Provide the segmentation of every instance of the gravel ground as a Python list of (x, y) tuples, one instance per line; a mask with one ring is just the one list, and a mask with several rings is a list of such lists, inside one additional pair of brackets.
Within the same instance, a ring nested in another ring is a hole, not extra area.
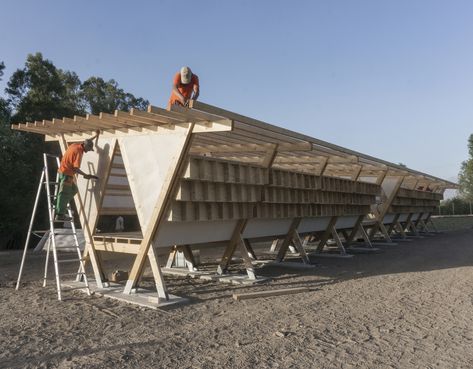
[[(14, 287), (20, 256), (18, 252), (0, 252), (0, 368), (378, 368), (473, 368), (473, 229), (440, 234), (392, 246), (382, 246), (381, 253), (357, 255), (351, 259), (313, 259), (318, 265), (312, 270), (281, 267), (265, 267), (257, 270), (260, 275), (273, 277), (268, 283), (252, 287), (230, 286), (209, 281), (176, 277), (166, 278), (171, 293), (189, 298), (189, 303), (155, 311), (96, 296), (89, 297), (78, 291), (66, 293), (67, 301), (57, 302), (54, 287), (40, 288), (44, 255), (29, 255), (23, 287), (17, 292)], [(311, 291), (292, 295), (252, 299), (238, 302), (231, 298), (231, 293), (294, 287), (307, 286)], [(113, 267), (117, 260), (108, 260), (109, 265)]]

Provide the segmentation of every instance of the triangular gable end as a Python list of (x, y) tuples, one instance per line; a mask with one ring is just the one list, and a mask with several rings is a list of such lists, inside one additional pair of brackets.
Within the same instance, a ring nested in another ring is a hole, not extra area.
[(176, 159), (181, 153), (183, 146), (185, 145), (187, 133), (185, 131), (179, 132), (174, 131), (171, 133), (164, 133), (157, 135), (135, 136), (127, 136), (118, 138), (124, 165), (130, 185), (131, 190), (136, 207), (138, 217), (143, 234), (146, 232), (147, 228), (153, 226), (149, 222), (157, 203), (162, 189), (170, 171), (175, 169)]

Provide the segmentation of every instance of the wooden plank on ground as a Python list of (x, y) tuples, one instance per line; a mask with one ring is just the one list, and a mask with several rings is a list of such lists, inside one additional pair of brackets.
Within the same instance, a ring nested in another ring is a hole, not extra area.
[(252, 292), (246, 293), (237, 293), (233, 294), (233, 299), (238, 301), (255, 298), (264, 297), (279, 296), (283, 295), (294, 294), (304, 292), (308, 292), (310, 288), (306, 287), (295, 287), (297, 288), (292, 288), (272, 290)]

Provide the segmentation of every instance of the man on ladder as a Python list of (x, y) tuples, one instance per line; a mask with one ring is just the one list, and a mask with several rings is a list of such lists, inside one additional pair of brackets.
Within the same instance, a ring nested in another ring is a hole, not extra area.
[[(43, 154), (44, 165), (34, 205), (24, 249), (16, 286), (17, 291), (19, 289), (24, 265), (30, 238), (31, 235), (48, 234), (48, 240), (43, 283), (43, 287), (46, 287), (49, 258), (50, 250), (53, 254), (55, 275), (58, 296), (58, 300), (62, 300), (62, 293), (61, 278), (59, 264), (79, 262), (79, 270), (75, 273), (76, 281), (83, 281), (85, 285), (85, 290), (89, 296), (91, 293), (85, 270), (84, 259), (80, 249), (71, 209), (69, 203), (78, 191), (74, 175), (79, 174), (83, 175), (85, 179), (98, 179), (98, 176), (87, 174), (80, 170), (81, 161), (84, 152), (93, 151), (94, 145), (93, 140), (98, 138), (100, 132), (98, 129), (95, 136), (80, 143), (72, 144), (66, 150), (61, 161), (56, 156), (48, 154)], [(33, 231), (33, 226), (42, 186), (45, 186), (48, 202), (49, 223), (50, 227), (48, 231)], [(73, 245), (64, 247), (56, 244), (56, 235), (72, 235), (73, 239)], [(58, 249), (72, 248), (76, 251), (78, 257), (64, 259), (59, 257)], [(53, 159), (58, 169), (55, 182), (51, 182), (49, 178), (49, 173), (48, 158)], [(57, 229), (54, 223), (59, 221), (69, 222), (71, 231), (66, 231)], [(53, 198), (56, 198), (56, 206), (53, 205)], [(55, 186), (53, 192), (51, 186)]]
[(56, 212), (55, 221), (69, 221), (73, 220), (67, 215), (67, 205), (78, 191), (74, 176), (76, 174), (80, 174), (86, 179), (98, 179), (97, 176), (84, 173), (80, 168), (83, 154), (93, 150), (94, 144), (93, 139), (97, 140), (100, 133), (98, 129), (95, 136), (90, 139), (86, 139), (81, 143), (71, 144), (66, 151), (63, 156), (58, 170), (59, 174), (59, 180), (60, 184), (56, 204)]

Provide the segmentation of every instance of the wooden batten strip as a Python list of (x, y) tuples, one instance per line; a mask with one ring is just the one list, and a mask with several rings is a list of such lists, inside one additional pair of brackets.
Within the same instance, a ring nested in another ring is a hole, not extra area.
[(184, 117), (184, 115), (177, 112), (172, 111), (168, 109), (164, 109), (153, 105), (149, 105), (146, 112), (150, 113), (162, 115), (171, 118), (182, 120)]
[(228, 118), (221, 116), (200, 111), (177, 105), (171, 105), (170, 109), (172, 112), (180, 114), (184, 118), (189, 121), (209, 121), (209, 122), (213, 121), (228, 120)]
[(222, 145), (248, 144), (262, 144), (262, 143), (266, 144), (267, 142), (261, 140), (253, 139), (248, 139), (244, 137), (240, 137), (233, 132), (232, 133), (228, 133), (224, 135), (220, 134), (217, 135), (218, 131), (213, 133), (211, 133), (204, 135), (197, 135), (194, 140), (196, 145), (213, 145), (217, 144)]
[(35, 122), (35, 125), (42, 125), (51, 129), (51, 132), (57, 133), (58, 132), (62, 132), (60, 133), (67, 132), (71, 132), (71, 128), (69, 128), (60, 121), (62, 123), (59, 123), (56, 121), (43, 120), (42, 122), (38, 121)]
[(241, 152), (245, 153), (254, 152), (264, 152), (272, 146), (269, 144), (253, 144), (247, 143), (249, 144), (217, 144), (199, 145), (195, 145), (191, 147), (191, 153), (206, 153), (210, 152), (215, 153), (237, 153)]
[(157, 122), (164, 124), (175, 124), (184, 123), (185, 121), (179, 117), (173, 114), (168, 111), (163, 109), (153, 108), (154, 109), (148, 108), (147, 112), (135, 109), (131, 109), (130, 112), (131, 115), (138, 117), (142, 119), (149, 119), (150, 121)]
[(92, 119), (94, 118), (87, 119), (84, 117), (78, 116), (74, 116), (73, 120), (78, 123), (81, 124), (87, 125), (91, 127), (95, 127), (95, 129), (115, 129), (115, 125), (112, 125), (106, 122), (102, 122), (98, 119)]
[(114, 115), (113, 115), (106, 113), (100, 113), (100, 120), (109, 124), (118, 124), (120, 127), (120, 129), (126, 129), (132, 131), (140, 131), (142, 127), (149, 127), (149, 125), (136, 122), (127, 121), (124, 119), (119, 118)]
[(86, 121), (97, 123), (97, 124), (105, 126), (116, 129), (124, 128), (128, 128), (127, 127), (123, 127), (123, 124), (111, 121), (106, 119), (102, 119), (98, 116), (90, 114), (87, 114), (85, 120), (86, 118)]
[(265, 142), (281, 144), (282, 143), (297, 143), (296, 139), (292, 141), (290, 137), (279, 134), (274, 134), (270, 132), (262, 130), (256, 131), (250, 126), (244, 124), (240, 122), (235, 122), (234, 126), (234, 130), (231, 135), (239, 136), (243, 138), (251, 138), (255, 139), (261, 142), (263, 139)]
[(117, 121), (123, 122), (131, 126), (154, 126), (162, 124), (161, 122), (154, 120), (138, 117), (133, 115), (132, 116), (130, 112), (116, 111), (114, 116)]
[(43, 129), (35, 127), (34, 124), (30, 123), (20, 123), (16, 125), (14, 124), (12, 125), (12, 129), (13, 129), (26, 132), (44, 134), (42, 135), (50, 134)]
[(39, 124), (33, 123), (28, 123), (30, 122), (26, 123), (26, 128), (29, 128), (30, 131), (45, 134), (54, 134), (53, 130), (52, 130), (44, 125), (40, 122)]
[[(39, 129), (44, 129), (44, 131), (50, 134), (53, 134), (59, 130), (55, 130), (43, 122), (33, 122), (34, 126)], [(61, 132), (60, 129), (59, 132)]]
[[(119, 117), (116, 113), (115, 111), (115, 114), (104, 113), (102, 111), (99, 115), (100, 119), (105, 121), (119, 124), (122, 126), (131, 127), (135, 127), (140, 125), (139, 123), (135, 122), (132, 121), (125, 118), (121, 118), (121, 114)], [(127, 118), (129, 115), (128, 113), (124, 112), (122, 112)]]
[(62, 120), (64, 124), (66, 124), (72, 127), (74, 127), (74, 131), (91, 131), (102, 128), (97, 124), (85, 121), (86, 120), (77, 121), (73, 119), (64, 117)]

